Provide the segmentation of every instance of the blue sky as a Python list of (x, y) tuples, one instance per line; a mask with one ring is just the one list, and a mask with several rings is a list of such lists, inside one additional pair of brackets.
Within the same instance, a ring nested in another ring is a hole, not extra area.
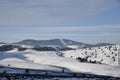
[(61, 38), (70, 39), (82, 42), (91, 43), (97, 43), (104, 42), (120, 44), (120, 0), (0, 0), (0, 42), (16, 42), (25, 39), (34, 39), (41, 40), (48, 39)]

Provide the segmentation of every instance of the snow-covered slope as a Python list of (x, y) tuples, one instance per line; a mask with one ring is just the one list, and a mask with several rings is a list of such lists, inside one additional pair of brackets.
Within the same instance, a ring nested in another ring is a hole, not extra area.
[[(33, 62), (35, 61), (31, 59), (39, 59), (37, 56), (39, 55), (36, 55), (35, 51), (29, 50), (26, 51), (24, 53), (22, 52), (16, 52), (18, 53), (12, 52), (8, 52), (4, 54), (1, 54), (0, 59), (0, 66), (11, 67), (21, 68), (30, 69), (46, 70), (49, 71), (58, 71), (58, 72), (63, 70), (61, 68), (50, 65), (40, 64)], [(42, 55), (50, 54), (48, 53), (50, 52), (45, 52), (47, 53)], [(29, 51), (32, 51), (30, 54)], [(32, 57), (28, 57), (28, 55), (30, 56)], [(37, 53), (40, 55), (42, 54)], [(33, 53), (34, 51), (34, 55)]]
[(0, 42), (0, 46), (2, 46), (8, 43)]
[(24, 40), (13, 44), (25, 45), (34, 46), (44, 46), (57, 47), (62, 47), (66, 46), (63, 40), (62, 39), (58, 39), (44, 40), (37, 40), (28, 39)]
[(22, 41), (14, 43), (8, 43), (10, 44), (6, 43), (0, 43), (0, 52), (4, 52), (9, 51), (13, 52), (15, 49), (17, 53), (17, 49), (19, 51), (23, 51), (27, 49), (34, 49), (40, 51), (53, 51), (58, 50), (56, 51), (60, 50), (58, 51), (62, 50), (61, 51), (65, 50), (63, 51), (67, 50), (80, 49), (93, 47), (97, 47), (107, 45), (113, 45), (111, 44), (106, 43), (92, 44), (88, 44), (84, 43), (71, 40), (67, 39), (58, 39), (44, 40), (39, 40), (27, 39)]
[(31, 50), (27, 50), (23, 52), (11, 52), (11, 53), (9, 52), (1, 54), (0, 55), (0, 66), (14, 67), (21, 68), (35, 69), (44, 70), (61, 71), (63, 68), (67, 70), (64, 70), (68, 72), (85, 73), (89, 73), (99, 75), (106, 75), (120, 77), (120, 69), (118, 67), (114, 66), (98, 64), (86, 63), (82, 63), (74, 59), (63, 57), (58, 56), (56, 53), (57, 52), (48, 52), (44, 51), (40, 52)]
[(82, 49), (67, 51), (63, 51), (64, 55), (64, 57), (67, 57), (80, 60), (83, 59), (85, 59), (83, 60), (87, 62), (100, 63), (112, 65), (116, 65), (117, 67), (118, 63), (118, 55), (120, 48), (120, 46), (118, 45), (110, 45), (110, 46), (96, 47)]
[(15, 48), (9, 51), (5, 51), (8, 52), (18, 52), (18, 48)]
[(113, 45), (111, 44), (105, 43), (93, 44), (89, 44), (81, 42), (79, 42), (67, 39), (58, 39), (44, 40), (35, 40), (31, 39), (27, 39), (19, 42), (13, 43), (16, 44), (30, 46), (43, 46), (56, 47), (62, 48), (68, 46), (74, 46), (72, 45), (77, 46), (79, 46), (79, 48), (94, 47), (101, 46), (109, 45)]

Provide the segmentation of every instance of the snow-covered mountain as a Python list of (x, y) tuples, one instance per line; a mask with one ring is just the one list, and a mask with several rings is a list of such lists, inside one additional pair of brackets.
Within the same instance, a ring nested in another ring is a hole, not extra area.
[(39, 40), (27, 39), (19, 42), (13, 43), (2, 43), (4, 42), (0, 43), (0, 51), (9, 51), (13, 50), (11, 51), (17, 50), (15, 51), (19, 50), (17, 51), (23, 51), (27, 49), (32, 49), (40, 51), (63, 51), (67, 50), (82, 49), (87, 48), (98, 47), (103, 46), (114, 45), (112, 44), (106, 43), (92, 44), (88, 44), (84, 43), (71, 40), (65, 39), (58, 39), (44, 40)]
[[(115, 45), (104, 43), (102, 43), (94, 45), (83, 43), (65, 39), (61, 39), (45, 40), (32, 40), (28, 39), (16, 43), (10, 44), (5, 44), (0, 46), (0, 65), (6, 67), (18, 68), (22, 68), (27, 69), (25, 68), (32, 69), (53, 71), (62, 72), (64, 68), (66, 72), (75, 73), (87, 73), (100, 75), (111, 76), (120, 77), (120, 67), (119, 69), (120, 63), (120, 58), (118, 58), (118, 56), (120, 57), (120, 45)], [(55, 49), (58, 47), (62, 49), (59, 50)], [(71, 48), (73, 48), (72, 50), (68, 50)], [(0, 70), (2, 70), (1, 68)]]
[(86, 48), (90, 47), (101, 46), (111, 45), (113, 44), (105, 43), (93, 44), (89, 44), (75, 41), (66, 39), (58, 39), (44, 40), (35, 40), (31, 39), (27, 39), (19, 42), (13, 43), (14, 44), (24, 45), (35, 46), (43, 46), (56, 47), (60, 47), (61, 48), (66, 47), (70, 47), (74, 46), (75, 47), (76, 45), (76, 48)]
[(38, 46), (51, 46), (62, 47), (66, 46), (64, 42), (65, 41), (60, 40), (62, 39), (58, 39), (44, 40), (37, 40), (28, 39), (21, 41), (14, 44), (21, 44), (25, 45)]

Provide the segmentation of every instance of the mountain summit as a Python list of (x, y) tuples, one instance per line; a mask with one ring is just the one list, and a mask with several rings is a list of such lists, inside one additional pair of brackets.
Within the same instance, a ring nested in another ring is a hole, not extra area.
[(35, 40), (31, 39), (27, 39), (19, 42), (13, 43), (15, 44), (24, 45), (37, 46), (48, 46), (61, 47), (74, 46), (79, 46), (81, 48), (92, 47), (101, 46), (112, 45), (114, 44), (104, 43), (105, 44), (101, 43), (103, 44), (100, 43), (95, 45), (93, 44), (89, 44), (75, 41), (67, 39), (57, 39), (43, 40)]

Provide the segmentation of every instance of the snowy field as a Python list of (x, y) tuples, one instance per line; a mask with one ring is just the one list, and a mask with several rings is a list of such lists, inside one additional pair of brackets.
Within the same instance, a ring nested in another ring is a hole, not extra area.
[[(120, 77), (120, 69), (119, 67), (115, 65), (99, 64), (88, 63), (84, 62), (80, 62), (77, 60), (68, 56), (68, 51), (67, 53), (64, 53), (64, 55), (67, 55), (67, 57), (62, 57), (57, 55), (57, 52), (53, 51), (40, 51), (30, 50), (31, 49), (21, 52), (11, 51), (3, 53), (0, 54), (0, 66), (10, 67), (23, 68), (33, 69), (44, 70), (60, 72), (64, 69), (64, 72), (77, 73), (87, 73), (99, 75), (111, 76), (116, 77)], [(72, 55), (79, 55), (76, 50), (76, 54), (75, 51)], [(1, 72), (3, 71), (1, 70), (0, 70)], [(78, 52), (80, 51), (79, 49)], [(71, 56), (71, 52), (70, 55)]]

